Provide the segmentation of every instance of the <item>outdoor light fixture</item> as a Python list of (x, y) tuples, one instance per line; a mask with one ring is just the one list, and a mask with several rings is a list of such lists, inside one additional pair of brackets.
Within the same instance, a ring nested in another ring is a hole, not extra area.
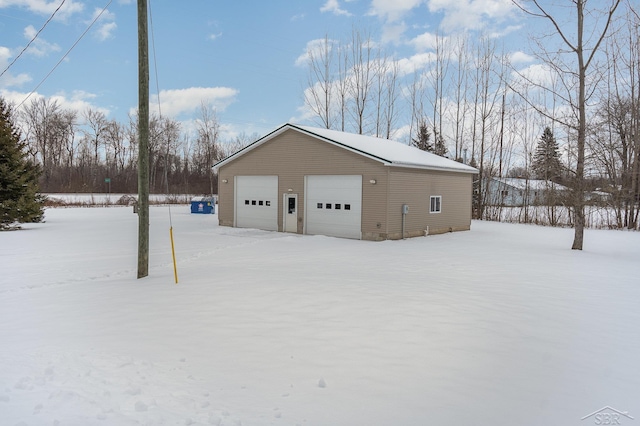
[(290, 188), (287, 189), (288, 192), (292, 192), (294, 190)]
[(223, 179), (222, 182), (223, 183), (228, 183), (228, 180), (227, 179)]
[(372, 179), (368, 182), (370, 182), (370, 184), (375, 184), (378, 182), (374, 179)]

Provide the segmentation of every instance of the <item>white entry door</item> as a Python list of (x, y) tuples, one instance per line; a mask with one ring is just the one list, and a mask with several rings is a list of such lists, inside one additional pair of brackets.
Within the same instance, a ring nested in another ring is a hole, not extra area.
[(277, 209), (278, 211), (278, 176), (235, 176), (235, 227), (253, 228), (276, 231), (278, 230)]
[(305, 234), (325, 235), (357, 239), (361, 239), (362, 192), (362, 175), (334, 175), (320, 176), (314, 175), (305, 177)]
[(288, 232), (297, 233), (298, 213), (298, 198), (297, 194), (284, 194), (284, 201), (283, 205), (284, 215), (284, 227), (283, 225), (284, 232)]

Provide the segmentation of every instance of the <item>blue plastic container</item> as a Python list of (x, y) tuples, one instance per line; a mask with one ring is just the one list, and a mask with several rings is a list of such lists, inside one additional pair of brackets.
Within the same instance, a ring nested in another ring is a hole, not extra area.
[(196, 197), (191, 200), (191, 213), (200, 214), (215, 214), (215, 197)]

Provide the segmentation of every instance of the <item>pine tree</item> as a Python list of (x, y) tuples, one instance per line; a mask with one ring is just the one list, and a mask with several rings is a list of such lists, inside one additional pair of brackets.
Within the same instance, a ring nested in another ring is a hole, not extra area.
[(412, 138), (412, 145), (423, 151), (433, 152), (434, 148), (430, 141), (430, 134), (426, 122), (422, 121), (418, 127), (418, 133), (415, 138)]
[(28, 160), (25, 150), (25, 144), (21, 139), (21, 135), (13, 120), (12, 110), (1, 97), (0, 99), (0, 230), (19, 229), (18, 223), (38, 222), (42, 221), (44, 214), (44, 197), (39, 193), (38, 180), (41, 171), (37, 165)]
[(559, 180), (562, 174), (563, 167), (560, 158), (559, 146), (550, 128), (546, 127), (544, 130), (537, 147), (535, 155), (532, 164), (532, 169), (537, 178), (547, 180), (555, 181)]
[(439, 156), (446, 157), (447, 151), (447, 149), (443, 138), (440, 132), (438, 132), (434, 127), (434, 132), (435, 140), (434, 147), (432, 152)]

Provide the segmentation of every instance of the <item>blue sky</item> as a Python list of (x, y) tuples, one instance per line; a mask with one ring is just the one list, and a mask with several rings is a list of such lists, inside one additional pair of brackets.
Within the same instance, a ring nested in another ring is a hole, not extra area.
[[(506, 35), (521, 33), (524, 23), (509, 0), (271, 0), (257, 1), (188, 0), (184, 1), (150, 1), (156, 58), (154, 63), (151, 49), (151, 94), (156, 95), (156, 72), (163, 114), (185, 122), (196, 117), (201, 101), (214, 106), (227, 134), (231, 136), (240, 132), (264, 134), (286, 121), (304, 122), (303, 99), (308, 70), (299, 61), (309, 43), (327, 35), (334, 39), (347, 39), (353, 26), (371, 31), (375, 40), (396, 58), (408, 60), (429, 49), (428, 40), (437, 31), (447, 35), (464, 30)], [(55, 97), (64, 107), (80, 109), (88, 106), (105, 111), (109, 117), (125, 122), (130, 111), (137, 106), (137, 9), (135, 0), (112, 0), (106, 11), (33, 96)], [(80, 37), (94, 17), (108, 4), (109, 0), (66, 0), (56, 15), (32, 44), (0, 79), (0, 94), (14, 103), (21, 103)], [(0, 0), (0, 70), (5, 70), (60, 5), (63, 0)]]

